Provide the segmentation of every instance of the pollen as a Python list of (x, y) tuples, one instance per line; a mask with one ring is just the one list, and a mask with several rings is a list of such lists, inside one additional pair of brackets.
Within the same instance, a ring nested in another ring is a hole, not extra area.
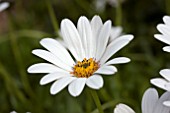
[(79, 60), (77, 63), (73, 68), (73, 72), (70, 72), (70, 73), (79, 78), (87, 78), (93, 75), (94, 72), (98, 70), (99, 66), (99, 63), (94, 60), (93, 58), (89, 58), (88, 61), (85, 57), (83, 60), (83, 61), (80, 62)]

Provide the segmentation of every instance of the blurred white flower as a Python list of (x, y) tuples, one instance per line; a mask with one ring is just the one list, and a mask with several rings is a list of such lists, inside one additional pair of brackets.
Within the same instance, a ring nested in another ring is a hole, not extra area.
[[(94, 16), (90, 22), (86, 17), (83, 16), (79, 18), (76, 29), (75, 25), (68, 19), (62, 20), (61, 25), (61, 34), (64, 41), (68, 48), (66, 48), (56, 40), (51, 38), (47, 38), (40, 40), (40, 44), (48, 50), (37, 49), (32, 51), (33, 54), (38, 56), (46, 60), (51, 63), (41, 63), (35, 64), (29, 67), (28, 70), (29, 73), (49, 73), (40, 80), (40, 85), (44, 85), (54, 81), (52, 85), (50, 90), (51, 94), (55, 94), (59, 92), (68, 85), (68, 89), (69, 93), (73, 96), (77, 96), (81, 94), (81, 93), (84, 88), (85, 84), (89, 87), (93, 89), (100, 89), (104, 83), (101, 74), (110, 75), (114, 74), (117, 70), (115, 66), (112, 66), (112, 64), (117, 64), (126, 63), (130, 61), (130, 59), (125, 57), (120, 57), (112, 59), (108, 61), (109, 58), (126, 45), (133, 39), (133, 35), (123, 35), (114, 39), (113, 41), (109, 42), (111, 34), (111, 21), (109, 20), (103, 24), (101, 18), (98, 16)], [(70, 57), (73, 56), (74, 58)]]
[(170, 69), (164, 69), (160, 71), (160, 75), (165, 78), (154, 78), (149, 81), (154, 85), (167, 91), (170, 91)]
[[(18, 113), (16, 111), (12, 111), (9, 113)], [(30, 112), (25, 112), (28, 113), (32, 113)]]
[(132, 110), (134, 109), (132, 109), (128, 106), (124, 104), (121, 103), (115, 106), (117, 107), (114, 109), (114, 113), (136, 113)]
[[(108, 4), (113, 7), (117, 7), (118, 5), (118, 0), (95, 0), (94, 2), (96, 9), (96, 10), (100, 12), (105, 10), (106, 5)], [(124, 0), (120, 0), (121, 3), (125, 1)]]
[(18, 113), (16, 111), (12, 111), (9, 113)]
[(167, 52), (170, 52), (170, 20), (170, 16), (164, 16), (163, 18), (164, 24), (158, 24), (157, 27), (158, 31), (163, 34), (155, 34), (154, 37), (159, 40), (169, 45), (169, 46), (167, 46), (163, 47), (163, 50)]
[[(160, 71), (160, 75), (165, 78), (154, 78), (150, 80), (151, 83), (156, 86), (160, 88), (170, 92), (170, 69), (164, 69)], [(170, 106), (170, 101), (167, 101), (163, 103), (167, 106)]]
[(100, 11), (104, 11), (106, 3), (106, 1), (104, 0), (95, 0), (94, 3), (97, 11), (102, 12)]
[(110, 5), (113, 7), (117, 7), (118, 6), (118, 2), (120, 1), (120, 3), (124, 2), (125, 0), (103, 0), (105, 1)]
[(0, 0), (0, 12), (4, 11), (6, 9), (10, 6), (9, 2), (1, 2)]
[[(143, 96), (142, 101), (142, 113), (170, 113), (170, 107), (168, 107), (164, 105), (163, 104), (164, 101), (169, 100), (170, 100), (170, 92), (165, 92), (159, 99), (158, 92), (155, 90), (157, 89), (151, 88), (150, 88), (146, 90)], [(131, 108), (124, 104), (121, 104), (117, 105), (115, 109), (114, 108), (114, 113), (135, 113)]]

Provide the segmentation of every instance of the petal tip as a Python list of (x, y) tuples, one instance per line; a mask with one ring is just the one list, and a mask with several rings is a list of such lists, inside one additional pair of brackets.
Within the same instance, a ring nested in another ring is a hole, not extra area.
[(160, 34), (154, 34), (154, 38), (159, 39)]
[(125, 63), (129, 63), (131, 60), (131, 59), (126, 57), (125, 60), (126, 60)]
[(155, 78), (151, 79), (150, 78), (150, 83), (153, 84), (154, 84), (155, 80)]
[(55, 95), (57, 93), (52, 89), (50, 89), (50, 93), (51, 95)]
[(32, 73), (32, 66), (28, 67), (27, 71), (28, 73)]
[(169, 52), (170, 52), (170, 46), (166, 46), (162, 48), (164, 50), (162, 51)]
[(170, 107), (170, 101), (164, 101), (163, 104), (164, 105), (168, 107)]
[(32, 54), (36, 54), (36, 50), (37, 52), (36, 48), (35, 50), (32, 50)]
[(46, 84), (42, 78), (39, 83), (41, 85), (45, 85)]
[(69, 92), (71, 96), (76, 97), (80, 96), (79, 95), (75, 94)]
[(134, 35), (130, 34), (128, 39), (129, 39), (130, 42), (133, 38), (134, 40)]
[(166, 15), (163, 17), (163, 21), (165, 21), (163, 22), (170, 21), (170, 16)]

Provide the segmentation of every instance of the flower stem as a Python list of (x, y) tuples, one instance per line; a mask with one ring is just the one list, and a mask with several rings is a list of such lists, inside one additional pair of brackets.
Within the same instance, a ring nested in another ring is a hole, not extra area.
[(56, 34), (58, 35), (59, 28), (58, 27), (58, 22), (55, 16), (54, 10), (50, 2), (50, 0), (46, 0), (46, 2), (48, 10), (51, 20), (53, 26)]
[(116, 17), (115, 22), (116, 26), (121, 26), (122, 22), (122, 13), (121, 0), (117, 0), (118, 2), (118, 4), (116, 8)]
[(94, 90), (90, 90), (91, 94), (96, 105), (99, 111), (99, 113), (104, 113), (102, 108), (101, 103), (98, 96), (96, 91)]

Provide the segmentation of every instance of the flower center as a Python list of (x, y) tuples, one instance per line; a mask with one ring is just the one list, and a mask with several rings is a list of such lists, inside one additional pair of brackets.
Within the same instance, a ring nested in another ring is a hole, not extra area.
[(97, 62), (92, 58), (88, 59), (88, 61), (85, 57), (82, 62), (78, 61), (77, 63), (73, 68), (73, 72), (70, 73), (77, 77), (82, 78), (86, 77), (87, 78), (93, 75), (94, 72), (97, 71), (98, 67), (99, 69), (99, 63)]

